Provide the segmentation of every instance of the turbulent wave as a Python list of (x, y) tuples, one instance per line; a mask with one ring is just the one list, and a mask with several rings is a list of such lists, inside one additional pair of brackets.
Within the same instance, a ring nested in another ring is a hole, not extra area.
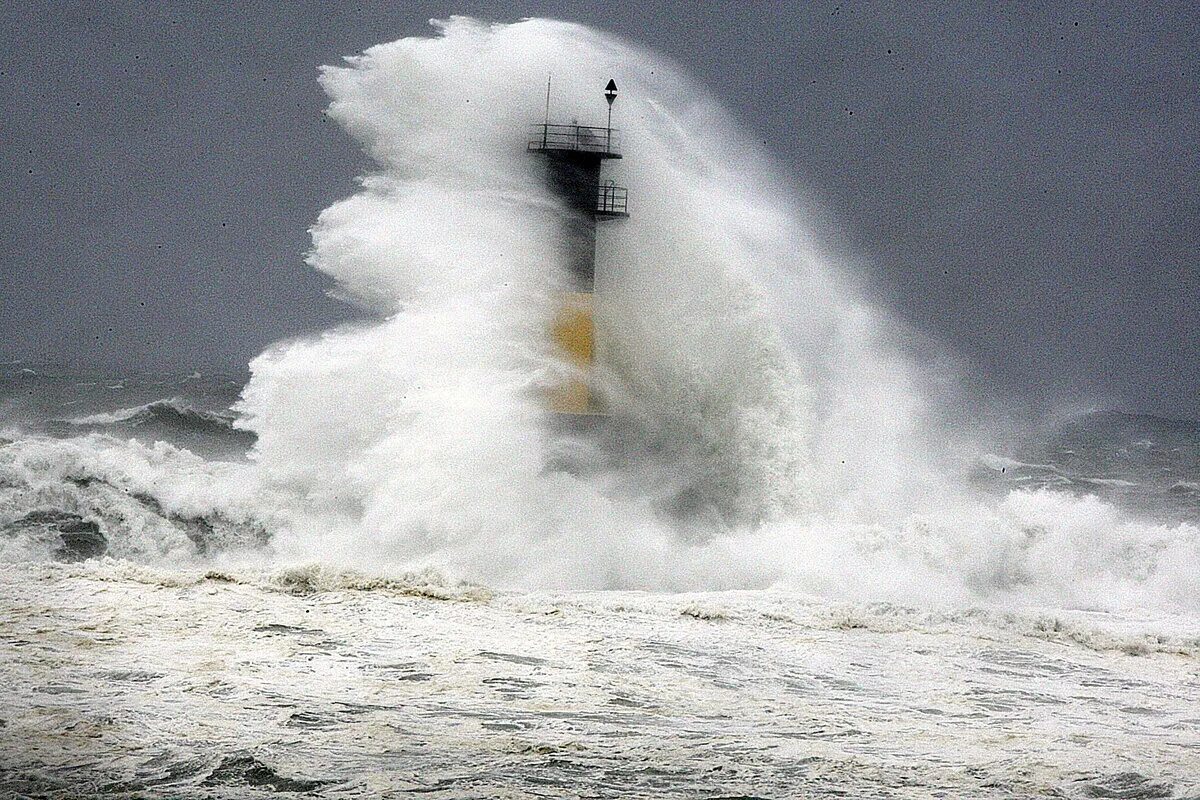
[(196, 562), (201, 556), (250, 550), (261, 546), (278, 518), (272, 499), (260, 489), (246, 464), (208, 460), (162, 441), (153, 445), (96, 434), (67, 440), (30, 438), (0, 446), (0, 560), (9, 561), (45, 557), (68, 548), (67, 534), (93, 529), (101, 539), (92, 541), (90, 554), (101, 554), (143, 562), (184, 566)]
[(205, 411), (190, 407), (180, 398), (170, 398), (108, 412), (87, 415), (65, 420), (70, 425), (89, 428), (122, 425), (133, 427), (163, 422), (208, 432), (222, 432), (233, 429), (234, 415)]
[[(337, 517), (336, 546), (445, 566), (502, 582), (660, 585), (692, 545), (831, 505), (890, 506), (927, 477), (914, 438), (913, 372), (874, 335), (883, 320), (848, 290), (837, 273), (814, 258), (770, 167), (706, 94), (661, 58), (577, 26), (536, 20), (496, 27), (457, 17), (434, 39), (409, 39), (377, 47), (322, 75), (332, 116), (357, 137), (379, 165), (360, 193), (325, 210), (317, 224), (310, 264), (338, 279), (340, 293), (380, 312), (383, 321), (281, 346), (256, 359), (240, 411), (258, 438), (257, 461), (274, 483), (304, 492), (313, 514)], [(633, 218), (600, 234), (596, 313), (609, 372), (600, 378), (619, 425), (602, 442), (555, 437), (539, 401), (539, 388), (561, 371), (547, 340), (551, 310), (566, 277), (554, 224), (557, 208), (524, 144), (529, 123), (539, 118), (543, 79), (556, 74), (554, 116), (586, 118), (603, 112), (596, 88), (616, 73), (624, 90), (619, 112), (627, 161), (617, 176), (638, 200)], [(307, 557), (327, 552), (329, 525), (281, 538), (280, 548)], [(546, 469), (566, 448), (576, 468), (569, 472)], [(887, 488), (882, 498), (863, 484)]]
[(254, 443), (253, 433), (237, 428), (235, 414), (199, 409), (187, 404), (183, 398), (176, 397), (154, 401), (113, 411), (88, 414), (64, 420), (53, 420), (48, 426), (51, 432), (61, 435), (76, 435), (81, 432), (94, 432), (128, 436), (152, 443), (160, 439), (200, 452), (214, 455), (245, 450)]
[[(454, 17), (435, 36), (383, 44), (321, 73), (331, 116), (361, 143), (376, 165), (357, 193), (326, 208), (314, 227), (309, 264), (335, 279), (339, 295), (368, 309), (370, 320), (275, 346), (256, 359), (234, 419), (165, 400), (70, 421), (74, 427), (114, 434), (161, 426), (252, 438), (251, 463), (210, 462), (178, 447), (92, 435), (57, 442), (31, 438), (0, 447), (0, 524), (12, 529), (31, 513), (54, 508), (98, 525), (111, 555), (160, 564), (222, 558), (442, 573), (499, 587), (718, 589), (777, 586), (858, 600), (886, 599), (960, 606), (985, 601), (1097, 608), (1133, 605), (1200, 609), (1200, 532), (1194, 524), (1143, 520), (1104, 500), (1052, 490), (1062, 471), (1048, 462), (985, 458), (984, 469), (1037, 477), (996, 498), (967, 480), (969, 428), (944, 411), (931, 390), (946, 380), (906, 357), (899, 325), (866, 300), (846, 271), (820, 255), (803, 223), (803, 204), (749, 137), (689, 78), (657, 55), (576, 25), (539, 20), (497, 26)], [(568, 276), (556, 232), (560, 210), (525, 147), (528, 124), (541, 118), (546, 74), (554, 74), (554, 119), (602, 120), (600, 89), (614, 75), (622, 91), (615, 111), (625, 154), (613, 177), (629, 187), (632, 217), (600, 231), (596, 318), (607, 369), (595, 379), (613, 413), (607, 429), (592, 436), (563, 432), (543, 410), (540, 393), (564, 372), (547, 337), (551, 315)], [(21, 536), (8, 536), (5, 556), (19, 557)], [(1175, 496), (1192, 485), (1181, 472)]]

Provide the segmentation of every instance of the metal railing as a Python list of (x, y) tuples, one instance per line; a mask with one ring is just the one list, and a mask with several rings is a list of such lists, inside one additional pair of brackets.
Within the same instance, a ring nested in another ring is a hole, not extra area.
[(538, 124), (533, 126), (535, 130), (534, 138), (529, 141), (528, 150), (532, 151), (549, 150), (569, 150), (604, 153), (618, 153), (618, 130), (601, 127), (585, 126), (574, 124)]
[(596, 212), (600, 215), (628, 216), (627, 195), (627, 188), (611, 184), (601, 185), (598, 192)]

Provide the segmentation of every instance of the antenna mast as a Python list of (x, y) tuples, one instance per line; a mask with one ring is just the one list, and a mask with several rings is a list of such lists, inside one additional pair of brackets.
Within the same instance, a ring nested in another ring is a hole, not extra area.
[(547, 140), (549, 124), (550, 103), (551, 89), (551, 82), (552, 74), (548, 73), (547, 82), (545, 106), (545, 111), (543, 131), (543, 147), (547, 146)]

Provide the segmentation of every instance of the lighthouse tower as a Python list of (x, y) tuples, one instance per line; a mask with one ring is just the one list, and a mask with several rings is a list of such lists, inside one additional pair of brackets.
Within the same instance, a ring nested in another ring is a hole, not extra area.
[(596, 355), (596, 338), (593, 323), (593, 296), (595, 280), (596, 228), (603, 221), (627, 217), (627, 190), (601, 178), (605, 160), (621, 158), (616, 134), (611, 125), (612, 106), (617, 94), (616, 81), (610, 80), (605, 89), (608, 111), (608, 127), (592, 127), (575, 124), (550, 124), (548, 114), (545, 123), (536, 125), (527, 150), (541, 156), (545, 163), (548, 186), (560, 200), (564, 209), (561, 227), (561, 236), (569, 266), (571, 283), (553, 323), (553, 339), (576, 374), (563, 384), (552, 388), (547, 399), (550, 410), (561, 414), (582, 415), (603, 413), (590, 387), (588, 377)]

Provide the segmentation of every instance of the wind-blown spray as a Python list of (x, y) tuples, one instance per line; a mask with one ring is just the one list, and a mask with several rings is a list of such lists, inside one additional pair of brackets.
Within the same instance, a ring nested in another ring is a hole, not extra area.
[[(784, 517), (811, 506), (808, 396), (752, 278), (765, 218), (787, 224), (752, 188), (753, 180), (715, 171), (716, 138), (737, 136), (717, 114), (691, 123), (676, 116), (677, 93), (703, 97), (666, 63), (577, 26), (541, 21), (491, 27), (460, 18), (444, 24), (438, 40), (410, 39), (378, 47), (322, 75), (333, 117), (359, 138), (380, 166), (357, 194), (321, 214), (309, 263), (338, 279), (339, 292), (381, 312), (381, 322), (283, 346), (257, 359), (242, 409), (259, 437), (258, 462), (278, 481), (304, 488), (320, 515), (335, 506), (356, 517), (361, 547), (511, 569), (573, 573), (576, 580), (608, 582), (608, 573), (638, 575), (642, 569), (621, 555), (609, 566), (595, 551), (673, 547), (672, 499), (684, 495), (732, 527)], [(585, 118), (608, 74), (618, 69), (628, 90), (620, 121), (632, 165), (623, 171), (640, 204), (636, 218), (601, 236), (596, 313), (610, 369), (602, 378), (615, 413), (653, 447), (622, 446), (615, 467), (566, 473), (549, 468), (557, 444), (548, 436), (538, 390), (559, 371), (548, 336), (554, 296), (569, 280), (555, 222), (555, 202), (525, 146), (530, 122), (539, 118), (540, 75), (557, 74), (555, 116)]]
[[(457, 17), (439, 25), (439, 36), (383, 44), (322, 73), (331, 117), (359, 140), (376, 165), (356, 193), (324, 210), (314, 227), (309, 264), (334, 278), (339, 296), (367, 308), (373, 319), (278, 345), (254, 360), (235, 423), (258, 437), (248, 465), (209, 461), (160, 443), (151, 448), (114, 439), (130, 422), (89, 415), (90, 435), (57, 442), (38, 438), (0, 447), (0, 522), (52, 535), (30, 512), (52, 508), (102, 528), (111, 555), (160, 562), (250, 558), (396, 571), (425, 568), (500, 587), (708, 589), (784, 586), (833, 596), (963, 605), (983, 600), (1061, 605), (1200, 607), (1200, 534), (1193, 524), (1148, 524), (1097, 500), (1044, 491), (978, 497), (950, 468), (961, 430), (928, 400), (929, 371), (902, 355), (898, 325), (865, 300), (845, 268), (818, 255), (785, 179), (703, 90), (658, 56), (580, 26), (542, 20), (495, 26)], [(544, 182), (543, 164), (526, 150), (530, 124), (543, 118), (546, 73), (554, 74), (553, 118), (599, 123), (607, 112), (600, 92), (611, 76), (622, 88), (616, 116), (625, 158), (605, 169), (629, 190), (631, 218), (598, 231), (594, 317), (603, 357), (592, 379), (615, 423), (594, 436), (563, 435), (544, 407), (545, 390), (568, 376), (549, 331), (571, 277), (558, 221), (563, 210)], [(0, 559), (32, 552), (15, 538), (0, 548)]]
[[(1080, 582), (1049, 565), (1084, 534), (1097, 540), (1078, 568), (1146, 589), (1158, 562), (1122, 570), (1113, 551), (1140, 536), (1197, 564), (1195, 528), (1149, 529), (1123, 518), (1096, 520), (1096, 512), (1062, 496), (1015, 497), (1000, 507), (974, 500), (942, 471), (921, 390), (923, 376), (888, 343), (893, 325), (815, 252), (777, 173), (704, 91), (659, 57), (576, 25), (538, 20), (499, 26), (456, 17), (439, 25), (441, 36), (383, 44), (322, 73), (332, 117), (359, 139), (378, 165), (357, 194), (326, 209), (315, 226), (310, 264), (336, 279), (339, 293), (378, 312), (380, 320), (277, 347), (255, 360), (241, 410), (259, 438), (256, 460), (273, 486), (305, 498), (274, 546), (288, 558), (365, 558), (439, 569), (503, 585), (714, 587), (792, 583), (826, 592), (962, 600), (1017, 591), (1078, 600)], [(632, 219), (599, 231), (595, 323), (604, 342), (605, 372), (596, 378), (622, 428), (606, 437), (565, 443), (550, 434), (540, 392), (562, 372), (549, 339), (555, 296), (567, 284), (566, 257), (556, 237), (556, 203), (525, 145), (530, 123), (543, 117), (542, 80), (555, 74), (554, 117), (587, 121), (603, 112), (597, 89), (616, 74), (624, 92), (618, 121), (625, 159), (611, 168), (635, 201)], [(1169, 593), (1188, 603), (1200, 594), (1187, 580)], [(568, 444), (574, 470), (556, 469)], [(1071, 518), (1047, 526), (1046, 513)], [(1091, 603), (1103, 589), (1083, 591)]]

